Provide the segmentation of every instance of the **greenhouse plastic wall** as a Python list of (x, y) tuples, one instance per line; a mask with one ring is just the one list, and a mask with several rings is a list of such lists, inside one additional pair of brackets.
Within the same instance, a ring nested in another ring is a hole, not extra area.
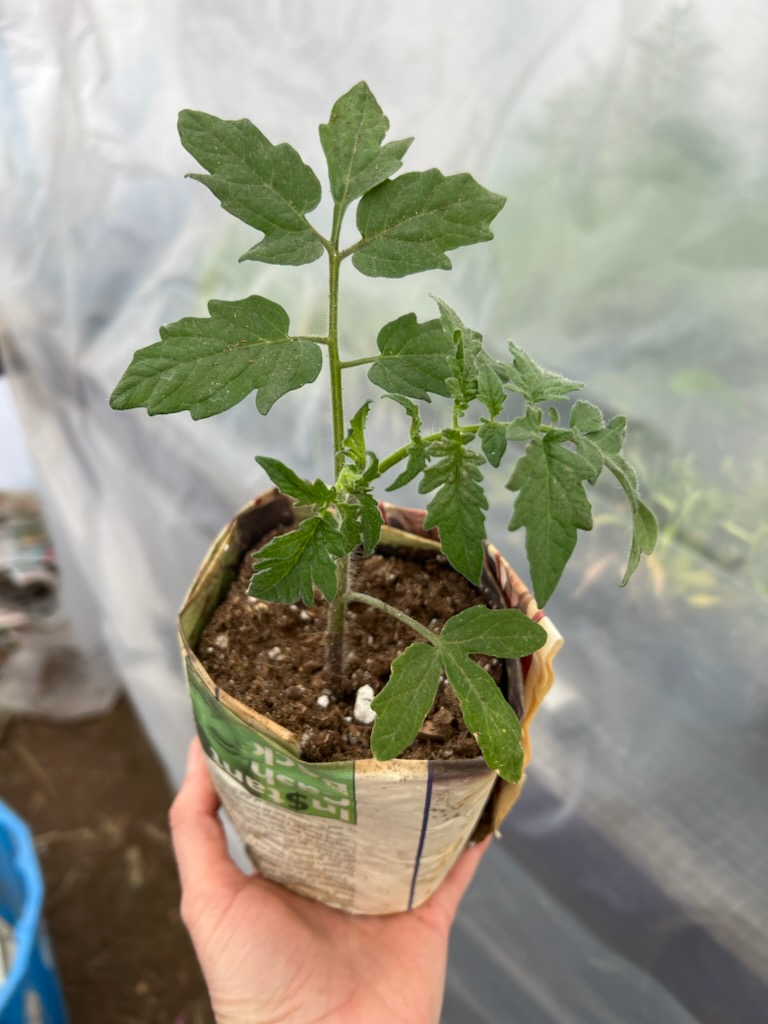
[[(430, 291), (444, 298), (501, 353), (509, 337), (572, 378), (589, 381), (585, 397), (629, 413), (631, 451), (661, 522), (660, 547), (624, 592), (617, 589), (628, 539), (617, 493), (598, 488), (595, 529), (581, 540), (550, 612), (566, 638), (556, 685), (533, 730), (534, 759), (525, 793), (469, 894), (454, 935), (444, 1023), (729, 1022), (765, 1020), (768, 992), (767, 747), (768, 432), (766, 426), (768, 267), (768, 8), (754, 0), (676, 4), (651, 0), (483, 0), (470, 4), (365, 0), (233, 0), (226, 4), (187, 0), (5, 0), (0, 17), (0, 116), (2, 120), (0, 277), (5, 359), (61, 556), (80, 590), (69, 611), (84, 636), (99, 632), (172, 778), (178, 781), (192, 725), (178, 659), (173, 615), (208, 544), (233, 511), (267, 484), (252, 456), (279, 446), (284, 459), (307, 474), (321, 472), (329, 429), (323, 395), (287, 395), (265, 422), (249, 400), (214, 421), (111, 413), (106, 400), (135, 348), (156, 341), (158, 324), (203, 312), (206, 299), (264, 294), (286, 306), (295, 329), (315, 334), (323, 330), (323, 264), (297, 269), (236, 263), (254, 237), (185, 173), (195, 168), (176, 140), (175, 117), (182, 106), (253, 119), (272, 141), (289, 141), (318, 172), (324, 166), (316, 129), (337, 96), (365, 77), (392, 122), (392, 137), (416, 136), (405, 169), (465, 170), (510, 199), (494, 226), (496, 241), (452, 254), (455, 269), (386, 282), (345, 274), (343, 328), (348, 351), (401, 311), (431, 316)], [(508, 534), (505, 479), (492, 477), (497, 509), (488, 533), (524, 572), (522, 537)], [(398, 429), (396, 411), (380, 408), (372, 421), (381, 438)]]

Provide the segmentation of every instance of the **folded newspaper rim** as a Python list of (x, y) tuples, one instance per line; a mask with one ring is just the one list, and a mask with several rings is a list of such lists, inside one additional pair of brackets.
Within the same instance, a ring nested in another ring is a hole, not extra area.
[[(479, 758), (435, 761), (405, 759), (310, 763), (301, 760), (300, 738), (232, 697), (211, 678), (195, 653), (204, 628), (236, 578), (243, 558), (271, 528), (303, 518), (291, 500), (274, 489), (246, 505), (216, 539), (189, 591), (179, 616), (179, 637), (197, 727), (215, 787), (254, 864), (263, 875), (302, 895), (350, 912), (368, 914), (396, 913), (420, 905), (434, 892), (467, 844), (497, 829), (519, 796), (523, 782), (507, 784)], [(508, 698), (521, 716), (526, 765), (530, 756), (529, 727), (553, 680), (552, 661), (562, 642), (560, 634), (495, 548), (486, 544), (482, 586), (496, 606), (518, 608), (546, 628), (547, 644), (528, 658), (507, 663)], [(439, 550), (435, 532), (423, 529), (424, 513), (382, 503), (382, 545)]]

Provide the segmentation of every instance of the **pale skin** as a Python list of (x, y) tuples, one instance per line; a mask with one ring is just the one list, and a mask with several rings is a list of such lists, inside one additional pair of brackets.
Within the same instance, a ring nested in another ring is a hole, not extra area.
[(354, 916), (299, 897), (257, 875), (244, 874), (231, 859), (218, 816), (219, 801), (210, 780), (201, 746), (196, 738), (190, 748), (186, 777), (172, 807), (170, 818), (182, 889), (181, 915), (191, 936), (208, 986), (217, 1024), (421, 1024), (438, 1024), (443, 997), (449, 932), (460, 901), (471, 880), (489, 841), (467, 850), (438, 891), (426, 903), (411, 912), (380, 917)]

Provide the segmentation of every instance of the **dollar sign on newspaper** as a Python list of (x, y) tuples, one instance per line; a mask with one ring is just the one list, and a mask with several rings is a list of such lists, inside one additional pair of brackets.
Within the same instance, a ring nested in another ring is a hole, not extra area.
[(285, 799), (286, 803), (293, 809), (299, 811), (307, 810), (309, 804), (308, 800), (303, 794), (293, 791), (286, 794)]

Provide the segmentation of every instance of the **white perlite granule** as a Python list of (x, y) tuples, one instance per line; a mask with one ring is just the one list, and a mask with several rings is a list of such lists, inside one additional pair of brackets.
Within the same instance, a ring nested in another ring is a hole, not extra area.
[(318, 697), (316, 703), (319, 707), (324, 708), (329, 707), (330, 699), (328, 695), (323, 694)]
[(354, 720), (361, 724), (369, 725), (375, 722), (377, 715), (370, 705), (374, 697), (374, 692), (372, 687), (368, 684), (364, 684), (357, 690), (353, 712), (353, 716)]

